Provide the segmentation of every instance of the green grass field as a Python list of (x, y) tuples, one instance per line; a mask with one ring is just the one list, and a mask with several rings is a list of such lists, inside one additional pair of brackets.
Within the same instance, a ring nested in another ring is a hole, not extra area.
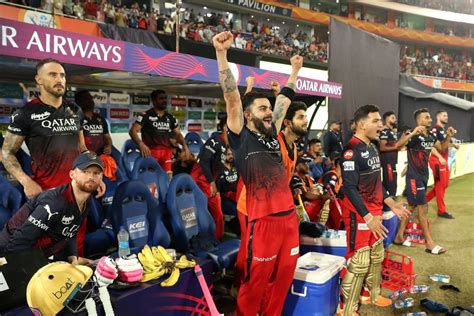
[[(454, 220), (441, 219), (436, 216), (436, 202), (432, 201), (429, 205), (429, 216), (433, 238), (438, 244), (447, 249), (445, 254), (437, 256), (425, 253), (423, 244), (410, 248), (392, 245), (389, 250), (409, 256), (413, 259), (417, 278), (417, 284), (426, 284), (431, 286), (431, 291), (426, 294), (413, 295), (416, 301), (416, 306), (399, 314), (422, 310), (419, 306), (420, 299), (426, 297), (447, 305), (451, 308), (458, 305), (466, 307), (474, 304), (474, 174), (471, 174), (452, 180), (446, 194), (445, 199), (447, 210), (455, 216)], [(460, 289), (460, 293), (452, 291), (444, 291), (438, 287), (444, 283), (432, 282), (427, 275), (435, 273), (451, 275), (451, 283)], [(390, 308), (379, 308), (372, 306), (365, 306), (360, 310), (360, 315), (393, 315), (397, 312)]]

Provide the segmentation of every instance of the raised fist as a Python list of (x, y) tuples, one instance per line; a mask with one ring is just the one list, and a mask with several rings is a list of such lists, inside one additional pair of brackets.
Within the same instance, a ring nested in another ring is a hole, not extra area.
[(296, 56), (291, 57), (290, 61), (292, 68), (298, 70), (302, 68), (303, 62), (303, 57), (298, 55), (294, 55)]
[(220, 52), (227, 51), (231, 46), (233, 42), (233, 36), (231, 32), (227, 31), (226, 32), (222, 32), (218, 34), (213, 37), (213, 44), (216, 50), (216, 51)]
[(447, 130), (447, 135), (451, 137), (453, 137), (457, 132), (453, 127), (449, 127)]

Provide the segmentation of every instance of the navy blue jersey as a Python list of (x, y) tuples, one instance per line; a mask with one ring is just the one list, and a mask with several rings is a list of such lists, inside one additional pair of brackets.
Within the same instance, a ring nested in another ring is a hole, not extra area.
[(344, 197), (343, 203), (346, 208), (357, 211), (361, 218), (370, 212), (375, 215), (382, 212), (383, 201), (386, 194), (381, 181), (381, 167), (379, 155), (376, 146), (372, 143), (367, 144), (355, 136), (353, 136), (344, 149), (341, 160), (342, 166), (343, 189)]
[(428, 162), (431, 151), (434, 145), (437, 140), (436, 134), (430, 129), (426, 136), (422, 135), (418, 135), (411, 138), (407, 145), (408, 167), (407, 176), (411, 178), (426, 179), (429, 177)]
[(235, 167), (227, 168), (224, 166), (223, 170), (218, 179), (217, 185), (220, 193), (234, 192), (234, 194), (237, 190), (237, 184), (239, 176), (236, 168)]
[(166, 112), (163, 116), (159, 116), (153, 108), (152, 108), (142, 113), (137, 117), (136, 123), (142, 126), (141, 131), (141, 136), (143, 141), (148, 147), (153, 148), (170, 148), (169, 138), (173, 135), (173, 130), (178, 127), (178, 122), (174, 116)]
[(217, 178), (221, 173), (223, 169), (226, 157), (226, 146), (220, 134), (208, 139), (203, 146), (200, 151), (198, 157), (199, 164), (208, 183), (215, 182)]
[(85, 144), (88, 150), (95, 152), (99, 155), (103, 154), (104, 147), (105, 141), (104, 135), (109, 133), (108, 127), (107, 123), (103, 117), (96, 113), (94, 113), (91, 118), (84, 117), (82, 124), (85, 141)]
[(29, 150), (33, 163), (32, 162), (33, 179), (44, 189), (55, 187), (70, 182), (69, 172), (72, 166), (73, 161), (79, 154), (79, 134), (81, 130), (81, 123), (83, 116), (82, 111), (79, 106), (74, 104), (65, 102), (58, 108), (43, 103), (40, 99), (36, 98), (31, 101), (21, 108), (16, 111), (12, 116), (8, 131), (13, 134), (24, 136), (26, 144)]
[(76, 238), (77, 232), (84, 218), (86, 218), (90, 207), (89, 200), (85, 208), (82, 212), (78, 208), (70, 183), (41, 193), (23, 205), (7, 223), (0, 235), (0, 248), (7, 252), (17, 252), (34, 247), (42, 249), (46, 257), (65, 251), (67, 255), (77, 255), (77, 245)]
[[(379, 138), (381, 142), (382, 140), (386, 141), (386, 146), (389, 147), (395, 147), (397, 143), (398, 139), (398, 136), (396, 132), (389, 128), (386, 128), (381, 131)], [(384, 152), (380, 151), (380, 159), (383, 167), (384, 166), (388, 164), (395, 165), (396, 165), (398, 161), (398, 150), (393, 150), (395, 151)]]

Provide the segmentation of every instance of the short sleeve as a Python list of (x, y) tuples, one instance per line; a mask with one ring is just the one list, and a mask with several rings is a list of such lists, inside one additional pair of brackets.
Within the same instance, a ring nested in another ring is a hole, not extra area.
[(30, 123), (30, 119), (23, 107), (14, 112), (12, 116), (11, 117), (10, 125), (8, 127), (8, 132), (18, 135), (22, 136), (26, 136), (29, 135), (30, 129), (31, 124)]
[(383, 140), (384, 140), (388, 141), (388, 137), (389, 138), (387, 130), (382, 130), (384, 131), (381, 131), (379, 139), (382, 141)]
[(243, 128), (240, 134), (241, 135), (238, 135), (234, 133), (229, 129), (228, 130), (228, 137), (230, 145), (233, 150), (238, 150), (241, 144), (241, 136), (244, 131), (244, 129)]
[(143, 112), (138, 115), (136, 121), (134, 122), (140, 125), (143, 126), (145, 120), (146, 114), (147, 113)]
[(173, 130), (177, 128), (179, 126), (178, 123), (177, 118), (172, 115), (170, 115), (170, 129)]
[(436, 128), (436, 127), (432, 129), (432, 133), (438, 141), (443, 142), (446, 138), (446, 133), (444, 129), (442, 128)]

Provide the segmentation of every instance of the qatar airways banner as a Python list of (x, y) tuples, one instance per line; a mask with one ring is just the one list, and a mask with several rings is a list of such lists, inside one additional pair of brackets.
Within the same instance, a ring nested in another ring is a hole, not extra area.
[[(19, 22), (0, 18), (0, 55), (37, 59), (54, 58), (65, 63), (115, 70), (134, 72), (176, 78), (218, 83), (218, 70), (216, 60), (192, 56), (130, 43), (89, 36)], [(246, 86), (245, 78), (249, 76), (255, 77), (255, 87), (259, 88), (268, 89), (271, 81), (277, 81), (284, 85), (289, 75), (231, 63), (230, 67), (239, 86)], [(298, 93), (330, 97), (340, 99), (342, 95), (342, 85), (337, 83), (322, 81), (309, 78), (299, 77), (296, 84)]]

